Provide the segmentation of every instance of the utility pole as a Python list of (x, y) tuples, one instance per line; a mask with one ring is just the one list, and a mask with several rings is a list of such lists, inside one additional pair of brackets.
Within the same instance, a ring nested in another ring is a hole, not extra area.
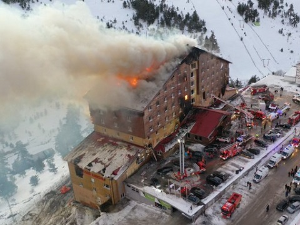
[(265, 67), (269, 65), (269, 60), (271, 59), (262, 59), (263, 63), (264, 68)]

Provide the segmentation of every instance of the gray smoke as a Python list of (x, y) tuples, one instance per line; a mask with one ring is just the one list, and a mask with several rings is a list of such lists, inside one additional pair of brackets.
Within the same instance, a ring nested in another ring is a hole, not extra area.
[(29, 103), (42, 97), (54, 94), (66, 94), (82, 96), (90, 89), (97, 79), (97, 89), (104, 94), (94, 96), (98, 98), (104, 98), (110, 94), (110, 102), (115, 103), (114, 98), (118, 100), (118, 94), (121, 93), (131, 99), (128, 83), (117, 78), (121, 76), (147, 77), (149, 69), (153, 71), (158, 69), (167, 62), (187, 52), (189, 46), (196, 46), (195, 40), (182, 36), (173, 36), (164, 41), (145, 38), (115, 30), (107, 29), (93, 17), (85, 3), (79, 1), (75, 4), (70, 6), (40, 6), (35, 8), (30, 12), (25, 13), (0, 2), (0, 100), (1, 104), (0, 117), (5, 118), (15, 112), (21, 103)]

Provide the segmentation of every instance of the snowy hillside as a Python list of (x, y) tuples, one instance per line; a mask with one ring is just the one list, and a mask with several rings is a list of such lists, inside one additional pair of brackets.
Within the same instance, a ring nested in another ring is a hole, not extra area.
[[(166, 0), (165, 2), (169, 7), (173, 6), (184, 14), (196, 11), (201, 19), (205, 20), (207, 30), (206, 34), (209, 38), (211, 30), (215, 33), (220, 49), (219, 55), (232, 62), (230, 69), (230, 75), (234, 79), (248, 80), (251, 76), (256, 75), (261, 78), (271, 73), (281, 70), (285, 72), (300, 61), (300, 51), (298, 44), (300, 41), (300, 32), (298, 27), (293, 27), (288, 24), (288, 19), (284, 19), (285, 23), (283, 25), (280, 15), (273, 19), (268, 17), (266, 13), (262, 10), (257, 8), (257, 1), (253, 0), (254, 6), (252, 7), (258, 9), (260, 21), (260, 25), (257, 26), (250, 22), (245, 23), (242, 17), (238, 14), (237, 9), (238, 3), (247, 3), (247, 1), (234, 0), (230, 1), (226, 0), (215, 0), (211, 1), (203, 0)], [(137, 29), (134, 25), (132, 18), (135, 10), (123, 7), (123, 1), (106, 1), (86, 0), (84, 2), (89, 8), (94, 17), (105, 24), (110, 23), (117, 29), (135, 33), (138, 32), (142, 36), (146, 37), (158, 27), (166, 33), (170, 32), (159, 26), (157, 22), (149, 27), (143, 23), (143, 28)], [(285, 0), (283, 5), (286, 11), (293, 3), (295, 13), (300, 13), (300, 2), (296, 0)], [(71, 0), (63, 0), (64, 4), (73, 5), (76, 1)], [(42, 0), (35, 4), (49, 4), (49, 1)], [(197, 38), (197, 36), (189, 34), (185, 31), (185, 35)], [(160, 1), (152, 1), (158, 5)], [(280, 29), (282, 29), (282, 34), (278, 34)]]

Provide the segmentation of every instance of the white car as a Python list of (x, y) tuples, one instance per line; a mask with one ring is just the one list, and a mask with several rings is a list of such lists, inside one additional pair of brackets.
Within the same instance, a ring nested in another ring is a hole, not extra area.
[(295, 201), (297, 202), (292, 203), (287, 209), (288, 212), (292, 214), (296, 211), (300, 209), (300, 202), (299, 201)]
[(277, 225), (283, 225), (287, 223), (288, 219), (289, 219), (287, 215), (282, 215), (277, 221)]
[(217, 137), (216, 140), (220, 142), (229, 143), (230, 143), (230, 138), (226, 137)]

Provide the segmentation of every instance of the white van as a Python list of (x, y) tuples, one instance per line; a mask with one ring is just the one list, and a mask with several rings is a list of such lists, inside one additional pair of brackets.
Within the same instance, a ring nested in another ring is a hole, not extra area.
[(268, 175), (269, 171), (269, 168), (265, 166), (261, 166), (263, 167), (259, 168), (259, 170), (255, 173), (253, 181), (256, 183), (258, 183), (264, 178)]
[(283, 159), (286, 159), (291, 156), (295, 149), (293, 145), (289, 144), (291, 145), (286, 146), (282, 152), (281, 154)]
[(269, 160), (268, 164), (266, 165), (270, 168), (274, 168), (272, 167), (278, 166), (279, 163), (282, 159), (282, 155), (278, 153), (275, 153)]

